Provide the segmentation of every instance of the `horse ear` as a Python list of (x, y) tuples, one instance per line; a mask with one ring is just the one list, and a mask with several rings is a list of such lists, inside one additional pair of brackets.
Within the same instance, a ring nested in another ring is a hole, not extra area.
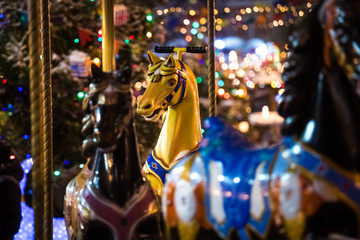
[(167, 59), (164, 64), (165, 66), (170, 67), (175, 67), (175, 62), (176, 62), (172, 54), (167, 58)]
[(153, 65), (161, 61), (161, 59), (155, 55), (155, 54), (150, 51), (148, 51), (148, 58), (150, 65)]
[(101, 78), (103, 77), (103, 73), (101, 69), (96, 65), (93, 62), (91, 65), (91, 73), (93, 78)]

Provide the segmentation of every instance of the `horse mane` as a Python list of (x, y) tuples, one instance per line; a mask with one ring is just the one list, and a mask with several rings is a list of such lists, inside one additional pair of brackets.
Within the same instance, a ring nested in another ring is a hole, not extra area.
[[(350, 160), (344, 168), (360, 170), (360, 112), (360, 98), (356, 91), (356, 85), (360, 78), (360, 22), (356, 14), (360, 8), (356, 0), (330, 0), (321, 2), (313, 8), (311, 13), (306, 16), (289, 38), (290, 55), (282, 76), (285, 84), (285, 91), (280, 102), (278, 110), (279, 114), (285, 118), (281, 133), (286, 136), (292, 135), (302, 140), (315, 149), (334, 159), (341, 163), (341, 158)], [(303, 135), (310, 120), (316, 123), (312, 138), (305, 141)]]

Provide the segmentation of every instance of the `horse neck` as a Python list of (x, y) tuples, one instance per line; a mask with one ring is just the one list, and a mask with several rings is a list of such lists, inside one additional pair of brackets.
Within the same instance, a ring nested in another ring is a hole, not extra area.
[(302, 136), (302, 140), (308, 144), (313, 148), (331, 159), (340, 167), (346, 170), (353, 171), (355, 170), (360, 171), (360, 167), (358, 162), (360, 158), (360, 102), (354, 91), (353, 86), (346, 80), (346, 76), (342, 74), (336, 69), (331, 69), (324, 72), (324, 77), (319, 80), (318, 87), (318, 93), (315, 106), (313, 119), (309, 121)]
[(186, 95), (182, 102), (173, 106), (169, 107), (167, 115), (154, 150), (153, 155), (163, 163), (167, 167), (171, 166), (172, 163), (189, 153), (197, 149), (202, 138), (199, 107), (197, 85), (192, 81), (187, 80)]
[(129, 125), (124, 129), (115, 146), (110, 149), (97, 149), (95, 159), (94, 173), (92, 179), (93, 186), (95, 187), (102, 196), (115, 202), (120, 206), (124, 206), (133, 195), (135, 193), (139, 190), (140, 186), (145, 183), (142, 176), (139, 158), (139, 155), (135, 131), (132, 119)]

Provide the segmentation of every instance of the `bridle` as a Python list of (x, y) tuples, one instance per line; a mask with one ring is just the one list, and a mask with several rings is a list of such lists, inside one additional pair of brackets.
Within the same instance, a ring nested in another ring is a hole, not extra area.
[(183, 86), (180, 99), (179, 100), (175, 105), (179, 104), (183, 99), (185, 94), (186, 88), (186, 78), (184, 78), (182, 73), (186, 71), (185, 66), (182, 62), (182, 61), (179, 60), (179, 62), (181, 66), (181, 71), (177, 69), (176, 68), (176, 73), (178, 77), (178, 82), (173, 91), (173, 92), (168, 95), (165, 99), (165, 101), (168, 103), (165, 105), (169, 105), (174, 96), (178, 91), (179, 90), (181, 85), (183, 85)]

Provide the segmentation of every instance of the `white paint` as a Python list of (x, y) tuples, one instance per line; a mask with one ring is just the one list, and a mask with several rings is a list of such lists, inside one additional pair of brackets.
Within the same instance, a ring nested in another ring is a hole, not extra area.
[(257, 168), (255, 175), (255, 180), (251, 190), (250, 201), (250, 213), (252, 217), (256, 219), (260, 219), (265, 209), (265, 203), (263, 198), (261, 182), (261, 177), (263, 174), (264, 170), (265, 162), (262, 162)]
[(211, 160), (209, 164), (210, 176), (210, 212), (211, 214), (219, 224), (225, 223), (224, 222), (226, 218), (226, 213), (225, 213), (223, 200), (221, 183), (219, 181), (220, 176), (224, 177), (223, 176), (223, 169), (222, 164)]
[(176, 189), (174, 199), (177, 214), (180, 219), (184, 222), (190, 222), (193, 218), (195, 214), (196, 210), (196, 200), (193, 189), (190, 183), (190, 182), (180, 179), (176, 184)]
[(280, 209), (282, 213), (287, 219), (291, 219), (295, 217), (300, 210), (301, 198), (301, 191), (299, 179), (298, 176), (300, 175), (297, 173), (286, 173), (280, 180)]

